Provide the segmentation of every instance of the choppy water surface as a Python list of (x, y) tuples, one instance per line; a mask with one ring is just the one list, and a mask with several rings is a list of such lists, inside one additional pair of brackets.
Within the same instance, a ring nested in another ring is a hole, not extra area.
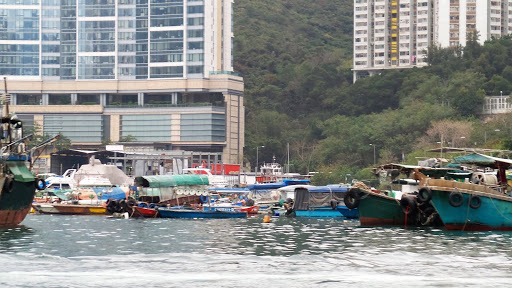
[(358, 220), (332, 220), (273, 218), (271, 223), (263, 223), (263, 216), (241, 219), (182, 220), (176, 219), (121, 219), (98, 216), (55, 216), (30, 214), (18, 229), (0, 230), (0, 287), (254, 287), (339, 287), (346, 285), (353, 287), (509, 287), (512, 280), (512, 232), (449, 232), (438, 229), (410, 229), (383, 227), (371, 228), (359, 226)]

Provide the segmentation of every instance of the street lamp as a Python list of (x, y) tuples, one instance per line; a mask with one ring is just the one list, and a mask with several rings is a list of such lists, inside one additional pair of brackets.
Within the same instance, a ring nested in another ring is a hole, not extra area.
[(257, 146), (257, 150), (256, 161), (256, 167), (255, 172), (258, 173), (259, 166), (258, 165), (259, 156), (258, 153), (260, 147), (263, 148), (266, 146)]
[(371, 146), (373, 146), (373, 148), (374, 152), (373, 150), (374, 166), (376, 163), (376, 150), (375, 149), (376, 145), (372, 144), (368, 144)]
[[(487, 130), (485, 130), (484, 133), (484, 143), (488, 142), (487, 141)], [(496, 129), (493, 131), (497, 132), (500, 132), (500, 129)]]

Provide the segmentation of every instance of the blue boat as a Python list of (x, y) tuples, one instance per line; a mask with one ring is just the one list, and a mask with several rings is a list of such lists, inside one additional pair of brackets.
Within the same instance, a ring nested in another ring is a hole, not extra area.
[(481, 154), (478, 154), (480, 158), (484, 157), (490, 161), (489, 166), (497, 168), (496, 174), (492, 175), (486, 174), (485, 177), (477, 177), (483, 175), (483, 173), (473, 173), (472, 183), (441, 179), (432, 179), (415, 170), (415, 174), (420, 180), (420, 189), (417, 197), (422, 201), (430, 201), (440, 216), (446, 230), (483, 231), (493, 230), (512, 231), (512, 197), (506, 193), (506, 181), (505, 169), (512, 165), (512, 160), (493, 157)]
[(314, 186), (310, 185), (292, 185), (278, 189), (285, 193), (293, 192), (294, 196), (294, 201), (292, 211), (287, 212), (295, 217), (318, 218), (358, 218), (358, 213), (357, 209), (348, 209), (345, 205), (344, 198), (349, 188), (348, 186), (340, 185)]
[(231, 211), (221, 211), (217, 210), (213, 211), (200, 210), (186, 209), (177, 209), (162, 207), (158, 208), (159, 217), (166, 218), (186, 218), (190, 219), (195, 218), (243, 218), (247, 217), (247, 212)]

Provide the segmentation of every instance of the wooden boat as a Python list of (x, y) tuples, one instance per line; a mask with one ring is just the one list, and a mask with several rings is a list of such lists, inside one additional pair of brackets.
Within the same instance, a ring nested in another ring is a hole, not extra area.
[(203, 210), (208, 211), (223, 211), (236, 212), (236, 211), (240, 212), (244, 212), (248, 214), (257, 214), (259, 210), (260, 207), (258, 205), (248, 206), (240, 206), (235, 204), (227, 203), (224, 205), (217, 205), (205, 206), (204, 205)]
[[(448, 230), (481, 231), (493, 230), (512, 231), (512, 197), (506, 192), (507, 182), (505, 170), (512, 165), (512, 160), (493, 157), (481, 154), (476, 155), (481, 158), (486, 158), (488, 162), (485, 166), (497, 168), (497, 172), (494, 177), (494, 181), (482, 181), (485, 177), (477, 177), (482, 175), (473, 173), (472, 182), (461, 182), (443, 179), (432, 179), (426, 176), (419, 171), (415, 171), (415, 175), (420, 179), (420, 193), (421, 197), (431, 201), (444, 223), (444, 228)], [(470, 158), (471, 154), (462, 157)], [(478, 160), (481, 164), (486, 161)]]
[(234, 209), (237, 211), (245, 212), (249, 214), (258, 214), (260, 206), (256, 205), (252, 205), (254, 206), (241, 206)]
[(44, 214), (51, 214), (74, 215), (106, 215), (107, 213), (106, 207), (101, 205), (79, 204), (69, 204), (47, 203), (34, 203), (33, 206), (37, 213)]
[(222, 211), (218, 210), (210, 211), (206, 210), (184, 209), (178, 209), (163, 207), (158, 208), (159, 215), (163, 218), (243, 218), (247, 217), (247, 212), (235, 211)]
[[(386, 191), (382, 191), (371, 189), (361, 182), (355, 183), (348, 191), (344, 199), (345, 205), (350, 209), (358, 208), (359, 219), (362, 226), (442, 226), (443, 224), (438, 214), (429, 202), (417, 197), (418, 182), (413, 179), (400, 179), (393, 182), (401, 185), (402, 190), (398, 191), (390, 190)], [(411, 174), (413, 169), (421, 168), (419, 166), (415, 166), (396, 164), (388, 164), (393, 168), (404, 169), (399, 171), (392, 171), (396, 178), (400, 173)], [(434, 172), (439, 174), (439, 171)]]
[(368, 189), (364, 189), (352, 188), (347, 195), (345, 199), (345, 204), (349, 207), (358, 208), (359, 220), (362, 226), (388, 226), (395, 225), (399, 226), (416, 225), (418, 224), (416, 215), (413, 215), (414, 211), (411, 209), (405, 213), (400, 203), (400, 200), (387, 195), (383, 192), (379, 192)]
[(132, 206), (133, 212), (131, 216), (132, 217), (136, 217), (153, 218), (158, 217), (158, 210), (154, 207), (151, 208), (146, 205), (147, 206), (139, 205), (137, 206)]

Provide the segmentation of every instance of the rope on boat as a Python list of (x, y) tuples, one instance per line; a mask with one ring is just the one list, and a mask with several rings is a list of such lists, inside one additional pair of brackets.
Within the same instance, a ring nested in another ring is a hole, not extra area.
[(504, 218), (510, 222), (512, 222), (512, 219), (510, 219), (503, 214), (498, 208), (495, 204), (494, 201), (494, 199), (490, 197), (488, 197), (491, 202), (495, 208), (498, 213)]
[[(466, 217), (465, 222), (462, 228), (462, 231), (464, 231), (467, 224), (470, 220), (468, 219), (469, 217), (470, 205), (470, 201), (473, 194), (470, 194), (470, 195), (468, 199), (468, 204)], [(457, 189), (456, 190), (458, 193)]]
[(362, 182), (357, 182), (352, 185), (352, 188), (356, 188), (369, 191), (371, 190), (371, 188), (367, 186), (367, 185)]

